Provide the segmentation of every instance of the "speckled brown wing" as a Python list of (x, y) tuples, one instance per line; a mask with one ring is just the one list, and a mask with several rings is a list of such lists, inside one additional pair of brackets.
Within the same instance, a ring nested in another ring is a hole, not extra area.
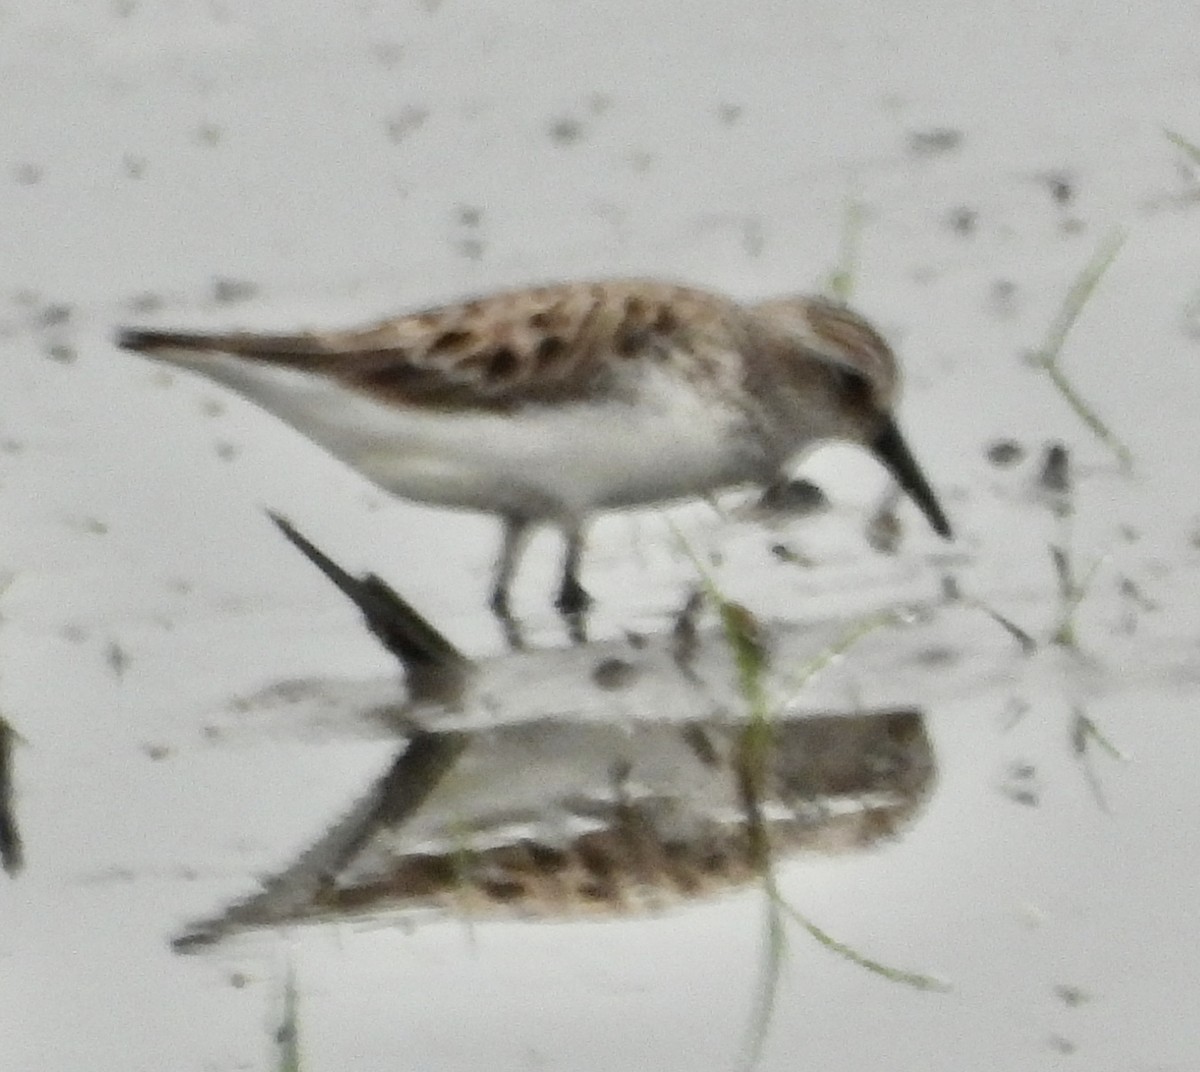
[(290, 335), (229, 334), (195, 335), (165, 332), (124, 332), (120, 343), (127, 348), (142, 351), (169, 349), (211, 350), (322, 374), (388, 402), (438, 409), (509, 409), (532, 403), (567, 402), (593, 395), (624, 361), (668, 359), (671, 355), (705, 348), (705, 340), (727, 332), (738, 307), (728, 300), (709, 293), (661, 283), (631, 280), (555, 285), (508, 292), (400, 316), (360, 330)]

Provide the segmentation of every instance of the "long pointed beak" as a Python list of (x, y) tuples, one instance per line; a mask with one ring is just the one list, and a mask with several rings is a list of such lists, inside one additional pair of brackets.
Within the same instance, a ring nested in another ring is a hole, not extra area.
[(870, 445), (871, 452), (888, 470), (923, 513), (936, 533), (946, 539), (952, 539), (952, 530), (931, 486), (914, 458), (894, 421), (888, 417), (881, 431)]

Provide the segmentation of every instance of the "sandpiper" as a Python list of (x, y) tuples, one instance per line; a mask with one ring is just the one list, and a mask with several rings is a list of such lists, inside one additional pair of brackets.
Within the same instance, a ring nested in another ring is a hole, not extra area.
[(510, 586), (526, 539), (534, 525), (555, 524), (565, 536), (567, 550), (556, 604), (565, 612), (581, 611), (590, 601), (578, 578), (586, 523), (596, 511), (677, 500), (740, 485), (773, 483), (804, 449), (824, 440), (845, 440), (865, 447), (886, 467), (942, 537), (950, 538), (950, 524), (894, 421), (899, 374), (891, 347), (860, 315), (824, 297), (790, 296), (747, 305), (705, 290), (650, 280), (614, 280), (536, 286), (414, 312), (357, 329), (280, 334), (124, 329), (120, 346), (197, 372), (248, 397), (393, 494), (422, 502), (494, 513), (503, 521), (503, 541), (490, 598), (494, 611), (507, 617)]

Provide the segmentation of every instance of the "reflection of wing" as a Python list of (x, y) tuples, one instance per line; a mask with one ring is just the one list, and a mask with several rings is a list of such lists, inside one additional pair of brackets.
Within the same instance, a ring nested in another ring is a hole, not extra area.
[[(419, 733), (362, 801), (291, 867), (267, 883), (263, 892), (212, 920), (197, 924), (175, 942), (178, 950), (192, 949), (246, 928), (428, 909), (475, 915), (489, 911), (538, 918), (632, 912), (706, 895), (755, 879), (762, 869), (736, 772), (744, 753), (744, 722), (628, 722), (623, 716), (604, 723), (546, 719), (475, 732)], [(775, 851), (834, 852), (864, 848), (895, 834), (915, 814), (933, 781), (934, 763), (922, 716), (908, 709), (858, 715), (780, 718), (773, 725), (773, 744), (757, 809)]]
[(283, 335), (245, 333), (211, 334), (129, 329), (119, 334), (122, 347), (151, 355), (172, 350), (209, 351), (318, 373), (391, 401), (434, 408), (503, 408), (533, 401), (571, 400), (585, 396), (615, 358), (650, 361), (669, 351), (702, 345), (704, 337), (728, 339), (733, 324), (742, 314), (734, 302), (705, 292), (648, 281), (612, 281), (592, 284), (565, 284), (505, 293), (397, 317), (360, 330)]
[(323, 892), (381, 823), (399, 822), (425, 799), (462, 751), (462, 740), (457, 734), (417, 735), (379, 782), (356, 804), (350, 812), (283, 874), (267, 882), (261, 894), (233, 907), (217, 919), (196, 923), (172, 942), (176, 951), (185, 952), (216, 942), (228, 934), (248, 927), (277, 925), (321, 914)]

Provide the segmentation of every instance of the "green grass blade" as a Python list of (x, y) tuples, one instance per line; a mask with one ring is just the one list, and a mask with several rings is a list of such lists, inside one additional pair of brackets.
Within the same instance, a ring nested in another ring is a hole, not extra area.
[(760, 1060), (775, 1010), (783, 962), (787, 952), (786, 935), (781, 908), (782, 900), (777, 890), (772, 871), (768, 870), (763, 876), (767, 895), (764, 900), (764, 953), (742, 1057), (739, 1063), (740, 1072), (751, 1072)]
[(849, 303), (853, 295), (858, 266), (859, 250), (865, 217), (863, 206), (859, 202), (852, 200), (847, 203), (844, 215), (841, 237), (840, 257), (838, 267), (831, 273), (826, 286), (831, 294), (838, 302)]
[(1104, 275), (1115, 259), (1124, 243), (1126, 235), (1118, 229), (1109, 236), (1072, 285), (1039, 353), (1040, 357), (1048, 364), (1056, 362), (1059, 358), (1062, 348), (1071, 329)]
[(1132, 455), (1129, 449), (1085, 401), (1062, 372), (1058, 365), (1047, 363), (1046, 370), (1052, 381), (1072, 409), (1094, 435), (1110, 449), (1118, 459), (1123, 470), (1130, 471), (1133, 465)]
[(1119, 762), (1128, 762), (1128, 756), (1120, 749), (1102, 732), (1093, 719), (1092, 719), (1081, 710), (1076, 712), (1075, 723), (1072, 734), (1074, 749), (1078, 755), (1084, 753), (1089, 742), (1094, 741), (1110, 758)]
[[(741, 799), (746, 818), (751, 857), (759, 873), (764, 893), (764, 952), (742, 1056), (738, 1066), (741, 1072), (750, 1072), (758, 1065), (775, 1011), (783, 962), (787, 951), (786, 917), (794, 919), (825, 948), (888, 980), (924, 990), (948, 990), (948, 985), (927, 975), (900, 970), (871, 959), (831, 937), (788, 904), (779, 890), (767, 821), (761, 809), (773, 735), (773, 707), (764, 682), (768, 661), (760, 625), (750, 611), (725, 597), (711, 573), (679, 528), (670, 524), (676, 540), (696, 568), (704, 592), (718, 611), (724, 635), (732, 653), (741, 693), (746, 702), (749, 717), (741, 737), (736, 770)], [(914, 618), (913, 610), (895, 608), (860, 617), (788, 680), (796, 695), (808, 681), (865, 637), (881, 627), (906, 624)]]
[(851, 622), (843, 632), (805, 664), (797, 673), (789, 676), (789, 684), (793, 690), (783, 706), (788, 706), (795, 701), (810, 681), (854, 646), (875, 631), (884, 627), (905, 625), (912, 617), (904, 610), (890, 609), (863, 616)]
[(278, 1060), (276, 1066), (277, 1072), (301, 1072), (301, 1065), (298, 1020), (298, 999), (293, 970), (289, 964), (284, 991), (284, 1006), (279, 1028), (276, 1033), (276, 1040)]
[(1067, 336), (1104, 275), (1120, 251), (1125, 239), (1124, 233), (1118, 230), (1109, 236), (1073, 284), (1037, 356), (1037, 362), (1047, 373), (1055, 386), (1071, 408), (1097, 438), (1113, 451), (1125, 472), (1132, 469), (1132, 455), (1128, 448), (1086, 402), (1061, 369), (1060, 358)]
[(834, 938), (788, 903), (784, 902), (781, 909), (822, 946), (854, 964), (895, 983), (905, 985), (919, 990), (948, 992), (952, 989), (947, 982), (925, 974), (895, 968), (868, 957), (846, 944)]

